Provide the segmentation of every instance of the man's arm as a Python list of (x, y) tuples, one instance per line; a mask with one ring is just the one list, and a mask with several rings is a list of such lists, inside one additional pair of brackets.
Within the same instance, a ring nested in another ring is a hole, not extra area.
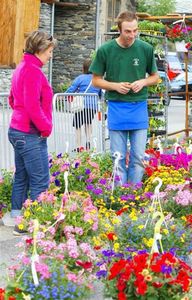
[(104, 79), (103, 78), (103, 77), (99, 75), (93, 74), (92, 84), (96, 87), (99, 88), (106, 90), (112, 90), (116, 91), (121, 94), (126, 94), (130, 91), (131, 85), (129, 82), (110, 82)]

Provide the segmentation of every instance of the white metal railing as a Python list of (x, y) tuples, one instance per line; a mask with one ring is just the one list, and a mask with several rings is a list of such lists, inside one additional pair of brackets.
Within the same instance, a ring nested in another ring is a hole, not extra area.
[(104, 128), (103, 123), (103, 107), (102, 103), (97, 94), (91, 94), (59, 93), (54, 95), (53, 102), (54, 124), (54, 147), (57, 153), (65, 150), (67, 143), (69, 146), (69, 152), (81, 147), (85, 149), (90, 146), (90, 148), (95, 147), (98, 152), (102, 151), (104, 150), (103, 133)]
[[(60, 93), (54, 95), (53, 102), (53, 131), (51, 135), (48, 139), (48, 146), (49, 152), (60, 153), (64, 153), (68, 143), (68, 150), (69, 154), (72, 154), (73, 149), (77, 149), (80, 146), (86, 149), (86, 143), (90, 142), (90, 147), (96, 147), (97, 152), (103, 152), (105, 149), (105, 134), (106, 128), (105, 124), (103, 102), (99, 99), (97, 94), (72, 94)], [(8, 136), (7, 136), (11, 114), (11, 109), (8, 103), (8, 93), (0, 93), (0, 175), (2, 169), (10, 169), (14, 167), (14, 155), (12, 147), (8, 140)], [(91, 115), (84, 110), (84, 108), (91, 109), (91, 107), (93, 111)], [(78, 134), (80, 134), (81, 140), (80, 138), (81, 144), (77, 146)], [(83, 124), (80, 129), (76, 129), (78, 122)], [(90, 119), (91, 118), (92, 123), (89, 127)], [(77, 106), (79, 105), (80, 111), (76, 111), (78, 110)]]

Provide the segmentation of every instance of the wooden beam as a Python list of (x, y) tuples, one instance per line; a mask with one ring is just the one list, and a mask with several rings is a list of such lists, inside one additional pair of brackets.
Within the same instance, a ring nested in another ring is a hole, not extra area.
[(67, 2), (61, 2), (58, 0), (41, 0), (42, 3), (52, 4), (56, 3), (54, 4), (60, 7), (71, 9), (75, 8), (79, 9), (77, 8), (82, 9), (90, 9), (90, 5), (85, 4), (81, 3)]
[[(145, 16), (139, 15), (138, 16), (138, 17), (141, 21), (143, 18), (143, 20), (160, 21), (163, 23), (168, 23), (170, 24), (174, 22), (174, 21), (181, 20), (183, 19), (183, 15), (182, 14), (178, 15), (179, 14), (175, 15), (173, 14), (174, 15), (157, 16), (149, 16), (143, 15)], [(192, 15), (185, 15), (185, 22), (188, 24), (192, 24)]]
[(42, 3), (53, 4), (60, 1), (61, 0), (41, 0)]

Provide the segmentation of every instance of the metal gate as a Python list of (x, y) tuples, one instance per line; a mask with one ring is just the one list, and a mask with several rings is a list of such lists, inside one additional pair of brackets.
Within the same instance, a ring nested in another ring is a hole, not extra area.
[[(77, 151), (77, 148), (83, 149), (90, 148), (95, 148), (97, 152), (103, 152), (105, 149), (105, 134), (106, 130), (104, 114), (104, 107), (103, 102), (99, 99), (97, 94), (72, 94), (60, 93), (54, 95), (53, 102), (53, 131), (51, 135), (48, 139), (48, 148), (50, 153), (63, 153), (67, 151), (71, 155)], [(8, 93), (0, 93), (0, 174), (2, 169), (10, 169), (14, 167), (14, 155), (12, 147), (8, 140), (7, 134), (12, 110), (9, 106), (8, 101)], [(78, 136), (80, 132), (80, 145), (77, 144)]]
[(59, 93), (54, 95), (53, 103), (54, 123), (54, 139), (56, 152), (64, 152), (68, 148), (69, 153), (82, 151), (80, 150), (83, 149), (89, 150), (90, 149), (95, 148), (97, 152), (104, 152), (104, 130), (105, 125), (103, 115), (104, 117), (102, 101), (99, 98), (97, 94), (91, 94)]

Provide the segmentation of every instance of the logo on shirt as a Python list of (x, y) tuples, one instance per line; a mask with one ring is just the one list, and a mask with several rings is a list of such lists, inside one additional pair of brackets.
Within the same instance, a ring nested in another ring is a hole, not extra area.
[(133, 61), (133, 65), (135, 66), (139, 66), (139, 58), (134, 58)]

